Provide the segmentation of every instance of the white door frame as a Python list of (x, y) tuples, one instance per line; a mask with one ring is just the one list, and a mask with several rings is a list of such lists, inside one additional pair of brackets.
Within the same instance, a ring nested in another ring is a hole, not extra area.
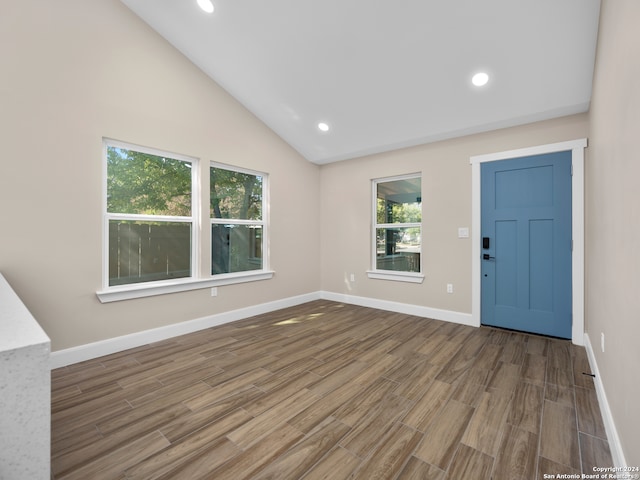
[(587, 138), (483, 155), (471, 156), (470, 161), (472, 168), (472, 318), (472, 324), (479, 327), (481, 323), (481, 263), (480, 259), (481, 213), (481, 183), (480, 164), (488, 162), (571, 150), (572, 154), (572, 238), (573, 242), (572, 261), (572, 342), (577, 345), (584, 345), (584, 212), (584, 150), (587, 146)]

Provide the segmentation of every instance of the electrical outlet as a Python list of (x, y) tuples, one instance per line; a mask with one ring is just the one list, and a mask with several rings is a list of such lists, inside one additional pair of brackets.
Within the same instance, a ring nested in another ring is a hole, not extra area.
[(601, 350), (603, 354), (605, 351), (605, 335), (602, 331), (601, 334)]
[(351, 282), (355, 282), (355, 274), (351, 273), (350, 276), (350, 280)]
[(459, 227), (458, 230), (458, 238), (469, 238), (469, 228), (467, 227)]
[(447, 293), (452, 294), (453, 292), (453, 284), (447, 284), (446, 289), (447, 289)]
[(211, 290), (211, 297), (216, 297), (218, 295), (218, 291), (217, 287), (212, 287)]

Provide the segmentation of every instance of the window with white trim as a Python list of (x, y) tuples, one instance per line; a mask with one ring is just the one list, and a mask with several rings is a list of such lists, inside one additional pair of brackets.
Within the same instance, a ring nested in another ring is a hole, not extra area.
[(215, 276), (266, 269), (266, 259), (263, 253), (266, 252), (266, 225), (265, 217), (267, 178), (265, 174), (220, 164), (212, 163), (210, 167), (210, 211), (211, 233), (211, 274)]
[(368, 272), (370, 278), (377, 278), (406, 281), (422, 281), (421, 256), (422, 210), (421, 178), (420, 174), (407, 175), (373, 180), (373, 225), (372, 270)]
[(191, 278), (196, 270), (196, 254), (197, 239), (194, 233), (197, 229), (198, 207), (196, 191), (197, 159), (111, 140), (104, 140), (106, 175), (105, 230), (106, 234), (105, 273), (104, 286), (110, 287), (153, 282), (162, 282)]
[[(206, 177), (206, 168), (195, 158), (108, 139), (103, 139), (104, 193), (103, 288), (96, 293), (102, 303), (196, 289), (270, 279), (274, 272), (267, 270), (267, 174), (219, 164), (210, 164), (210, 205), (202, 205), (199, 186), (208, 180), (201, 177), (201, 167)], [(201, 218), (208, 209), (210, 213), (210, 227), (201, 224)], [(210, 257), (211, 261), (208, 267), (204, 264)]]

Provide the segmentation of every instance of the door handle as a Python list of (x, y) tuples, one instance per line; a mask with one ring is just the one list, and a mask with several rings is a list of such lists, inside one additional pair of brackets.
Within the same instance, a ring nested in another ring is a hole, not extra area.
[(483, 254), (483, 259), (486, 260), (495, 259), (495, 257), (493, 256), (488, 255), (490, 254)]

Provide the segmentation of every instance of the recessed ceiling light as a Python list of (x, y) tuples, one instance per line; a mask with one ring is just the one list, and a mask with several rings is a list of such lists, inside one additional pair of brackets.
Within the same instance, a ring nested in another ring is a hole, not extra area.
[(483, 86), (488, 82), (489, 78), (488, 74), (483, 72), (480, 72), (475, 74), (472, 78), (472, 83), (476, 86)]
[(214, 6), (211, 0), (197, 0), (197, 2), (200, 8), (207, 13), (212, 13), (214, 10)]
[(318, 129), (324, 132), (330, 131), (329, 130), (330, 128), (328, 124), (324, 122), (320, 122), (319, 124), (318, 122)]

